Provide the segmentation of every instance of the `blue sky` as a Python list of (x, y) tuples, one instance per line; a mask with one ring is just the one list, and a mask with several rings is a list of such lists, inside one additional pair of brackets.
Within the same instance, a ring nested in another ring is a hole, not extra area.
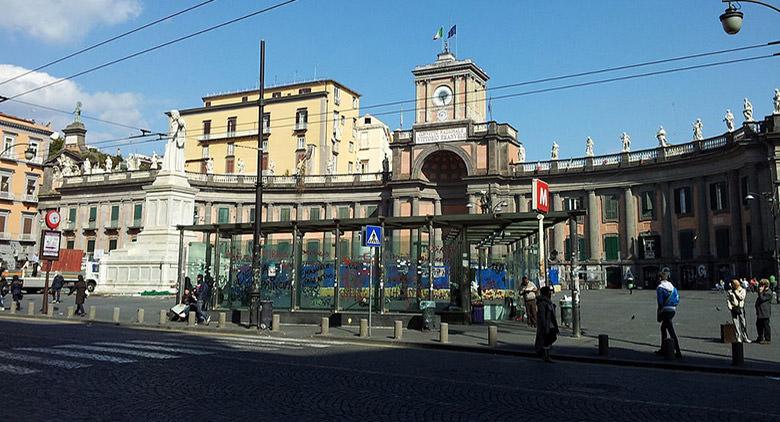
[[(664, 1), (541, 2), (517, 1), (341, 1), (301, 0), (285, 7), (75, 79), (73, 83), (22, 97), (31, 102), (70, 109), (78, 98), (84, 102), (84, 113), (159, 131), (166, 130), (164, 110), (194, 107), (206, 93), (255, 87), (258, 67), (257, 41), (263, 37), (267, 43), (267, 83), (292, 82), (316, 76), (336, 79), (362, 93), (362, 106), (413, 98), (412, 67), (431, 62), (442, 45), (431, 40), (436, 28), (457, 23), (458, 33), (454, 46), (459, 58), (473, 58), (491, 77), (489, 87), (619, 65), (768, 42), (779, 39), (780, 14), (763, 7), (744, 3), (745, 25), (737, 36), (727, 36), (717, 20), (724, 7), (719, 0)], [(780, 85), (780, 57), (761, 61), (493, 101), (493, 119), (513, 124), (527, 148), (529, 160), (548, 159), (553, 140), (559, 142), (561, 159), (583, 155), (585, 137), (593, 137), (597, 155), (620, 151), (620, 132), (631, 134), (634, 149), (656, 146), (655, 133), (659, 125), (665, 126), (671, 143), (690, 141), (694, 119), (703, 119), (705, 137), (724, 132), (724, 110), (729, 107), (741, 122), (742, 97), (750, 98), (759, 117), (770, 113), (772, 91)], [(0, 0), (7, 12), (0, 22), (0, 81), (22, 68), (27, 69), (198, 2), (194, 1), (89, 0), (70, 3), (65, 1)], [(45, 70), (24, 87), (52, 77), (61, 77), (275, 3), (270, 1), (217, 0), (207, 6)], [(778, 52), (778, 46), (739, 53), (574, 80), (497, 91), (495, 95), (692, 64)], [(3, 103), (0, 110), (44, 121), (53, 120), (55, 125), (67, 123), (70, 118), (27, 106)], [(129, 130), (87, 121), (91, 142), (127, 135)], [(123, 152), (162, 150), (162, 144), (120, 145)], [(398, 127), (399, 115), (381, 116), (392, 129)], [(0, 85), (0, 95), (7, 95), (22, 85)], [(404, 121), (407, 128), (414, 117), (407, 105)], [(398, 107), (370, 111), (398, 111)]]

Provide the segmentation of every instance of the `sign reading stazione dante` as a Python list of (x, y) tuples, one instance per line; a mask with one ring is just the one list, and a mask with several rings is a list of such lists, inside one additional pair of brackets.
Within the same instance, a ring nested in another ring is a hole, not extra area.
[(415, 143), (420, 144), (444, 142), (466, 140), (468, 135), (466, 126), (462, 127), (448, 128), (432, 130), (415, 131), (414, 134)]
[(540, 213), (547, 213), (549, 210), (549, 184), (539, 179), (532, 179), (532, 202), (534, 210)]

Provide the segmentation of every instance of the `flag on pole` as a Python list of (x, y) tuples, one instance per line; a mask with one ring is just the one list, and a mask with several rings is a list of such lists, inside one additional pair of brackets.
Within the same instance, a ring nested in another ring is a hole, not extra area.
[(439, 28), (433, 37), (433, 40), (437, 40), (442, 38), (443, 36), (443, 27), (439, 27)]
[(456, 35), (456, 25), (454, 25), (449, 29), (447, 39), (451, 38)]

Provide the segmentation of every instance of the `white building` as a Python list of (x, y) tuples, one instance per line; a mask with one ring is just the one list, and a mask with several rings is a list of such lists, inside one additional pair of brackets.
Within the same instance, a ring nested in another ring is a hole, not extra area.
[(392, 164), (392, 156), (389, 144), (391, 137), (391, 133), (389, 127), (377, 118), (369, 114), (366, 114), (358, 119), (355, 129), (355, 138), (358, 144), (357, 163), (355, 163), (351, 172), (358, 173), (378, 173), (383, 171), (383, 160), (387, 157), (388, 162), (386, 167), (391, 168)]

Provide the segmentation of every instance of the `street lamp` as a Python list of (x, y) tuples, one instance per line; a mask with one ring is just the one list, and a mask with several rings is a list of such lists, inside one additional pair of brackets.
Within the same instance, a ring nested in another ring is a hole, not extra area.
[(780, 271), (780, 255), (778, 255), (778, 241), (777, 220), (780, 210), (772, 192), (762, 192), (760, 193), (748, 192), (744, 199), (747, 201), (758, 200), (764, 199), (769, 205), (772, 216), (774, 241), (773, 258), (775, 267), (773, 272), (776, 276)]
[(3, 150), (0, 154), (0, 155), (4, 156), (6, 152), (7, 152), (12, 148), (19, 146), (25, 146), (29, 147), (25, 150), (24, 155), (26, 160), (32, 160), (36, 155), (36, 150), (33, 149), (31, 144), (25, 143), (21, 143), (17, 144), (14, 144), (10, 145)]
[[(733, 35), (739, 32), (743, 23), (743, 14), (740, 10), (741, 6), (738, 1), (728, 0), (722, 0), (723, 3), (729, 3), (723, 14), (720, 15), (720, 20), (724, 30), (727, 34)], [(740, 0), (749, 3), (753, 3), (765, 6), (780, 13), (780, 8), (764, 2), (755, 0)]]
[[(489, 191), (483, 190), (479, 192), (479, 206), (483, 214), (484, 213), (490, 213), (494, 214), (502, 211), (502, 207), (508, 207), (508, 201), (502, 201), (494, 205), (493, 202), (492, 193), (489, 186)], [(478, 205), (470, 202), (465, 206), (468, 208), (472, 208)]]

